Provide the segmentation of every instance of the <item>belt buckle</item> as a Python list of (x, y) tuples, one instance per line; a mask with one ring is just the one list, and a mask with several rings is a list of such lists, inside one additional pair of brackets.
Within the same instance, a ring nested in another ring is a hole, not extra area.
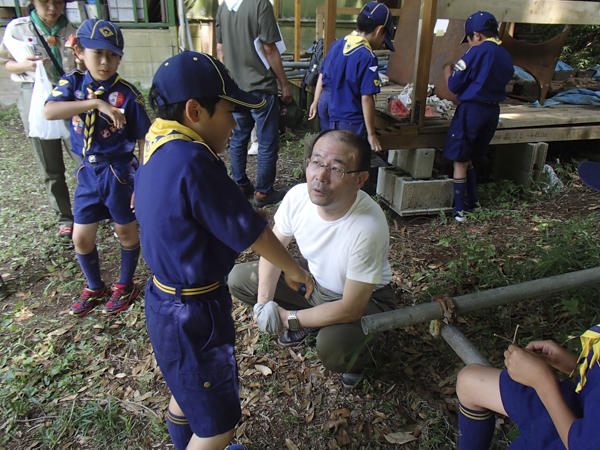
[(93, 164), (97, 162), (96, 159), (96, 155), (89, 155), (88, 158), (88, 162)]

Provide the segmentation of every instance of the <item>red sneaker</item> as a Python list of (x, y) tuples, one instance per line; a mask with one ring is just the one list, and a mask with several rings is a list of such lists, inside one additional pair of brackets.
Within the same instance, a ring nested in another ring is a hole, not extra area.
[(103, 282), (103, 287), (99, 290), (94, 291), (89, 289), (88, 287), (85, 287), (79, 299), (71, 307), (69, 313), (76, 316), (84, 316), (97, 306), (98, 303), (111, 295), (111, 292)]
[(72, 238), (72, 234), (73, 230), (72, 227), (61, 227), (58, 232), (56, 236), (60, 239), (63, 240), (71, 240)]
[(132, 302), (138, 296), (140, 291), (134, 283), (131, 287), (119, 284), (114, 284), (113, 290), (111, 298), (105, 305), (102, 312), (104, 314), (114, 314), (126, 310)]

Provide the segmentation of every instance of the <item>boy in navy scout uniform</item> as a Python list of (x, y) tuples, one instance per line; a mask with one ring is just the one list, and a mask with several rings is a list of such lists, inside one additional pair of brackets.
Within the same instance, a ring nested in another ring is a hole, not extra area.
[(510, 55), (501, 45), (501, 41), (498, 37), (498, 24), (495, 17), (488, 12), (480, 11), (469, 17), (465, 23), (465, 37), (461, 43), (469, 42), (470, 47), (460, 60), (452, 67), (452, 63), (446, 63), (443, 68), (448, 81), (448, 86), (461, 102), (456, 111), (447, 135), (447, 141), (442, 155), (454, 162), (454, 218), (461, 222), (465, 220), (465, 213), (479, 208), (476, 190), (476, 179), (471, 160), (480, 160), (485, 156), (490, 142), (496, 130), (500, 111), (499, 102), (506, 98), (506, 85), (512, 77), (514, 70)]
[[(76, 52), (87, 68), (86, 72), (75, 69), (62, 77), (46, 103), (43, 114), (47, 120), (71, 119), (70, 134), (73, 151), (82, 156), (83, 162), (76, 172), (78, 182), (74, 198), (74, 221), (73, 240), (77, 258), (87, 281), (81, 297), (71, 306), (70, 314), (83, 317), (99, 303), (106, 301), (103, 313), (112, 314), (125, 310), (138, 295), (139, 290), (132, 281), (139, 259), (140, 245), (135, 216), (132, 210), (133, 202), (133, 180), (137, 164), (133, 153), (137, 142), (142, 157), (144, 146), (144, 137), (150, 125), (150, 121), (145, 111), (143, 97), (135, 87), (120, 78), (117, 71), (123, 52), (124, 43), (121, 31), (115, 24), (107, 21), (90, 19), (84, 22), (78, 30)], [(99, 221), (112, 218), (121, 246), (121, 278), (111, 291), (101, 279), (98, 251), (95, 242)]]
[(136, 199), (136, 215), (139, 221), (145, 259), (153, 274), (145, 287), (145, 309), (148, 332), (159, 367), (172, 394), (167, 417), (167, 425), (176, 449), (223, 449), (230, 441), (241, 416), (236, 362), (234, 353), (235, 329), (231, 314), (232, 302), (226, 279), (239, 253), (249, 247), (281, 268), (287, 274), (291, 286), (297, 289), (304, 282), (311, 293), (314, 285), (312, 279), (287, 252), (268, 226), (267, 221), (254, 211), (235, 182), (229, 178), (226, 167), (217, 154), (224, 152), (236, 123), (232, 114), (263, 106), (264, 100), (240, 90), (230, 76), (224, 65), (210, 55), (188, 51), (166, 60), (156, 72), (149, 96), (152, 107), (157, 110), (157, 118), (147, 134), (144, 158), (135, 179)]
[[(509, 450), (578, 450), (598, 448), (598, 425), (600, 418), (600, 325), (596, 325), (581, 336), (582, 351), (578, 357), (552, 341), (535, 341), (528, 344), (525, 349), (511, 344), (505, 353), (505, 370), (473, 364), (466, 367), (460, 372), (457, 383), (457, 392), (459, 400), (459, 450), (484, 450), (490, 447), (495, 426), (494, 411), (507, 416), (518, 425), (519, 435), (509, 446)], [(576, 383), (569, 381), (558, 381), (553, 369), (575, 378)]]
[(357, 18), (357, 30), (343, 39), (339, 39), (332, 44), (324, 62), (328, 73), (322, 73), (321, 81), (328, 80), (331, 95), (329, 109), (330, 129), (342, 129), (349, 130), (368, 140), (372, 150), (377, 152), (381, 151), (381, 145), (375, 133), (375, 104), (374, 95), (380, 92), (380, 83), (378, 69), (378, 61), (373, 51), (381, 48), (384, 42), (390, 50), (395, 51), (392, 41), (394, 33), (394, 27), (391, 13), (385, 4), (374, 1), (364, 6)]

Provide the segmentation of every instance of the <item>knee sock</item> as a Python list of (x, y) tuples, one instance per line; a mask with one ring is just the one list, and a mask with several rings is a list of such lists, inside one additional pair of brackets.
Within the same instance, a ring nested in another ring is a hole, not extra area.
[(465, 204), (466, 203), (471, 207), (476, 207), (478, 200), (476, 189), (476, 180), (475, 171), (473, 165), (469, 164), (467, 172), (467, 191)]
[(489, 449), (493, 435), (495, 425), (494, 412), (489, 410), (483, 411), (477, 411), (466, 408), (459, 402), (459, 415), (458, 419), (459, 429), (459, 437), (458, 450), (485, 450)]
[(184, 416), (179, 416), (175, 415), (168, 409), (167, 416), (167, 425), (169, 434), (174, 444), (176, 450), (185, 450), (193, 434), (188, 421)]
[(76, 253), (77, 258), (88, 284), (88, 289), (95, 291), (101, 289), (103, 286), (101, 276), (98, 252), (95, 246), (94, 248), (90, 253), (84, 254)]
[(454, 212), (457, 213), (461, 212), (465, 210), (464, 203), (466, 186), (467, 182), (467, 178), (455, 178), (453, 182), (454, 192)]
[(137, 267), (138, 262), (140, 253), (140, 243), (130, 247), (125, 247), (121, 245), (121, 276), (119, 284), (124, 285), (131, 287), (133, 284), (133, 276)]

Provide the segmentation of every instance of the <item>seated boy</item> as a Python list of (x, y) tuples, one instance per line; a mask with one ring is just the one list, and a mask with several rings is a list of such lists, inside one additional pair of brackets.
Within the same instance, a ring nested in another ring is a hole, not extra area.
[[(74, 218), (73, 241), (78, 260), (87, 281), (81, 297), (71, 306), (70, 313), (79, 317), (87, 314), (100, 303), (107, 300), (102, 313), (114, 314), (127, 309), (140, 292), (133, 280), (140, 253), (140, 242), (133, 208), (133, 181), (137, 163), (134, 154), (136, 142), (142, 157), (144, 146), (144, 137), (151, 123), (144, 108), (144, 98), (134, 86), (120, 78), (117, 72), (123, 53), (124, 42), (121, 30), (111, 22), (89, 18), (78, 29), (75, 51), (87, 68), (85, 72), (77, 69), (65, 74), (54, 89), (44, 108), (44, 117), (49, 120), (70, 119), (70, 136), (73, 152), (82, 156), (82, 165), (75, 171), (78, 182), (74, 198)], [(112, 218), (121, 246), (121, 276), (112, 291), (102, 282), (98, 253), (95, 242), (99, 221)]]
[(481, 160), (486, 153), (490, 142), (496, 130), (500, 111), (499, 102), (506, 99), (506, 86), (513, 74), (514, 70), (510, 55), (501, 45), (502, 41), (498, 39), (498, 24), (495, 17), (488, 12), (480, 11), (468, 17), (465, 23), (465, 37), (461, 43), (469, 42), (470, 47), (453, 68), (451, 63), (444, 64), (443, 69), (448, 81), (448, 86), (461, 103), (457, 108), (449, 129), (443, 155), (454, 162), (454, 215), (456, 220), (462, 222), (466, 219), (465, 213), (479, 208), (476, 187), (475, 173), (471, 160)]
[[(380, 92), (380, 83), (378, 69), (378, 61), (374, 51), (380, 49), (384, 42), (390, 50), (395, 51), (392, 41), (394, 33), (394, 27), (391, 13), (385, 4), (374, 1), (364, 6), (357, 18), (357, 30), (343, 39), (339, 39), (332, 44), (323, 63), (324, 71), (320, 76), (318, 84), (329, 86), (330, 92), (330, 103), (328, 108), (330, 124), (328, 129), (340, 129), (349, 130), (368, 140), (372, 150), (378, 152), (382, 150), (380, 143), (375, 131), (375, 104), (374, 95)], [(311, 104), (311, 116), (314, 117), (314, 109)]]
[(239, 89), (223, 64), (209, 55), (188, 51), (166, 60), (156, 72), (150, 92), (150, 103), (158, 115), (148, 134), (145, 155), (136, 177), (136, 215), (139, 221), (145, 260), (154, 275), (148, 281), (145, 292), (147, 329), (158, 364), (172, 394), (167, 417), (167, 427), (177, 450), (223, 449), (232, 438), (235, 426), (241, 417), (237, 371), (234, 352), (235, 330), (231, 314), (232, 302), (226, 279), (239, 253), (249, 247), (282, 269), (293, 288), (298, 289), (300, 283), (306, 283), (308, 299), (314, 286), (311, 276), (298, 265), (271, 231), (266, 220), (255, 212), (235, 182), (229, 178), (226, 166), (217, 154), (224, 152), (236, 124), (232, 113), (262, 106), (265, 101)]

